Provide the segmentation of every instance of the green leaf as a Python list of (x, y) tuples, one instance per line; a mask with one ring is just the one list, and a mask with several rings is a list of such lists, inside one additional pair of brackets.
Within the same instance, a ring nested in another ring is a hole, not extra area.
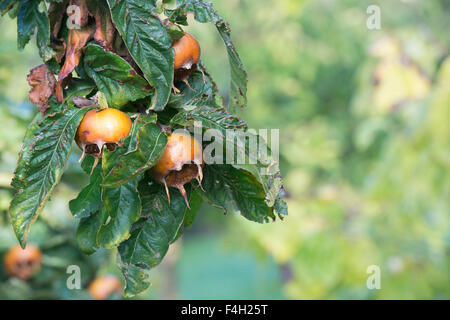
[(74, 103), (72, 99), (76, 97), (85, 97), (92, 93), (96, 87), (95, 83), (90, 80), (81, 79), (77, 78), (73, 78), (68, 85), (68, 87), (65, 91), (65, 95), (64, 96), (66, 103), (70, 106), (74, 106)]
[(68, 107), (64, 105), (52, 105), (46, 118), (39, 122), (35, 122), (31, 124), (25, 137), (24, 144), (12, 184), (15, 190), (15, 194), (9, 209), (12, 224), (16, 235), (21, 245), (25, 246), (29, 229), (41, 211), (61, 177), (68, 159), (77, 128), (82, 118), (89, 108), (78, 109)]
[(137, 142), (136, 147), (128, 152), (118, 157), (117, 163), (105, 177), (103, 181), (103, 187), (109, 188), (119, 186), (133, 179), (138, 175), (144, 172), (156, 164), (156, 163), (161, 157), (167, 143), (167, 137), (155, 123), (148, 123), (140, 128), (136, 138)]
[(21, 51), (26, 45), (34, 34), (37, 27), (37, 46), (39, 49), (40, 55), (44, 61), (50, 60), (53, 56), (54, 52), (49, 46), (50, 42), (50, 26), (48, 17), (46, 12), (40, 12), (39, 9), (41, 2), (40, 0), (21, 0), (19, 6), (17, 19), (18, 41), (18, 47)]
[(113, 22), (123, 39), (132, 57), (144, 74), (145, 78), (156, 90), (150, 109), (157, 111), (163, 110), (169, 99), (174, 78), (173, 60), (172, 39), (158, 17), (153, 12), (156, 6), (156, 0), (140, 1), (142, 0), (108, 0)]
[(179, 90), (183, 93), (181, 96), (182, 97), (181, 102), (182, 106), (191, 105), (199, 106), (208, 105), (214, 105), (217, 93), (217, 89), (215, 85), (208, 76), (203, 76), (202, 72), (196, 70), (189, 78), (189, 86), (185, 83), (177, 84)]
[(211, 3), (198, 0), (181, 0), (176, 2), (180, 5), (175, 10), (167, 10), (167, 15), (171, 17), (171, 21), (175, 23), (187, 24), (187, 13), (193, 13), (196, 20), (202, 23), (213, 23), (216, 27), (225, 45), (229, 59), (231, 75), (230, 90), (230, 102), (228, 108), (231, 111), (235, 111), (236, 106), (244, 107), (247, 103), (247, 75), (242, 62), (231, 40), (231, 31), (228, 24), (214, 9)]
[[(270, 150), (263, 138), (256, 133), (248, 130), (246, 123), (233, 114), (228, 113), (225, 109), (216, 107), (201, 106), (190, 110), (184, 110), (175, 115), (171, 120), (171, 126), (193, 127), (195, 123), (200, 124), (203, 129), (212, 129), (216, 130), (216, 138), (221, 139), (224, 147), (223, 153), (224, 157), (223, 164), (227, 158), (229, 154), (233, 155), (237, 166), (253, 175), (258, 182), (262, 185), (266, 195), (266, 201), (269, 207), (273, 207), (277, 201), (276, 211), (279, 215), (283, 215), (287, 214), (287, 210), (282, 209), (287, 206), (280, 201), (284, 193), (281, 175), (279, 170), (274, 170), (276, 163), (272, 158)], [(241, 154), (244, 155), (244, 163), (236, 163)], [(266, 151), (266, 155), (259, 151)], [(236, 138), (231, 134), (235, 132)]]
[(141, 213), (141, 201), (136, 186), (137, 185), (136, 181), (131, 181), (117, 188), (107, 189), (103, 189), (103, 194), (102, 198), (103, 202), (103, 206), (101, 210), (101, 215), (103, 219), (106, 218), (100, 227), (97, 234), (97, 244), (99, 247), (108, 249), (116, 247), (123, 241), (129, 238), (132, 224), (137, 221)]
[(180, 237), (181, 237), (185, 230), (191, 227), (197, 214), (200, 209), (200, 208), (203, 203), (203, 197), (200, 190), (197, 188), (193, 188), (189, 198), (190, 209), (187, 210), (184, 218), (183, 221), (182, 225), (178, 231), (177, 235), (172, 241), (172, 243), (176, 241)]
[[(138, 222), (135, 226), (130, 238), (119, 246), (119, 252), (122, 264), (122, 271), (126, 280), (125, 297), (131, 297), (147, 289), (149, 285), (148, 276), (148, 271), (160, 263), (167, 252), (170, 244), (175, 238), (184, 219), (187, 208), (183, 198), (178, 191), (170, 188), (171, 201), (169, 205), (167, 196), (164, 189), (161, 185), (143, 179), (139, 185), (139, 190), (142, 201), (142, 214), (143, 220)], [(191, 188), (187, 188), (188, 195)]]
[(101, 217), (100, 212), (94, 212), (91, 216), (81, 219), (78, 226), (76, 234), (76, 241), (78, 246), (83, 252), (87, 254), (91, 254), (95, 252), (98, 247), (96, 240), (97, 240), (97, 234), (99, 229), (101, 225)]
[(129, 102), (144, 98), (152, 94), (153, 90), (149, 85), (145, 79), (138, 75), (134, 69), (130, 66), (128, 62), (123, 59), (119, 56), (111, 52), (106, 52), (101, 46), (94, 44), (89, 44), (86, 48), (84, 54), (84, 68), (89, 77), (93, 79), (97, 85), (99, 90), (104, 94), (107, 100), (109, 107), (119, 108)]
[(2, 16), (11, 10), (17, 2), (17, 0), (1, 0), (0, 3), (0, 12)]
[(173, 117), (170, 124), (186, 127), (194, 126), (194, 122), (200, 122), (205, 129), (215, 129), (222, 133), (225, 138), (226, 134), (226, 130), (233, 129), (239, 129), (244, 130), (248, 128), (246, 122), (222, 108), (203, 105), (190, 110), (185, 110), (180, 112)]
[(99, 211), (102, 205), (102, 187), (101, 189), (102, 176), (101, 167), (97, 166), (93, 172), (90, 178), (90, 182), (79, 194), (77, 198), (69, 202), (69, 207), (72, 214), (75, 218), (85, 218), (98, 211)]
[(118, 165), (119, 158), (123, 155), (133, 151), (137, 148), (137, 135), (140, 129), (145, 125), (151, 123), (156, 123), (157, 117), (155, 113), (151, 115), (139, 115), (134, 121), (128, 137), (127, 137), (121, 141), (122, 146), (118, 146), (115, 151), (110, 151), (105, 148), (103, 151), (102, 164), (102, 168), (103, 176), (106, 177), (113, 168)]
[[(140, 199), (136, 190), (136, 176), (128, 178), (126, 183), (109, 189), (102, 188), (102, 199), (104, 204), (100, 213), (102, 221), (101, 226), (97, 233), (97, 243), (99, 247), (107, 248), (111, 248), (116, 246), (129, 237), (132, 224), (138, 219), (141, 211), (141, 206)], [(123, 147), (119, 147), (112, 152), (105, 149), (103, 153), (102, 162), (102, 171), (104, 178), (114, 167), (118, 166), (120, 158), (136, 149), (138, 143), (137, 136), (141, 128), (150, 123), (152, 124), (156, 123), (156, 115), (148, 115), (150, 116), (140, 115), (134, 122), (129, 136), (122, 141)]]
[(202, 183), (205, 192), (204, 197), (213, 205), (223, 209), (226, 212), (231, 203), (240, 211), (241, 215), (249, 220), (261, 223), (274, 219), (273, 208), (269, 207), (266, 202), (266, 194), (262, 185), (255, 177), (254, 175), (247, 171), (239, 168), (236, 168), (231, 165), (208, 165), (204, 167), (204, 177)]

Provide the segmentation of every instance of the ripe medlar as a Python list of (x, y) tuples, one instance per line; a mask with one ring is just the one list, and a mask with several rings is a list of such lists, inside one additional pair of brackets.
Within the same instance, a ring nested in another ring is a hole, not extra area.
[(120, 280), (116, 276), (110, 275), (106, 275), (97, 278), (92, 281), (89, 285), (88, 290), (92, 297), (96, 300), (104, 300), (108, 298), (111, 294), (116, 293), (120, 293), (122, 285)]
[(168, 138), (168, 142), (161, 158), (149, 172), (151, 176), (165, 186), (167, 195), (170, 203), (170, 196), (168, 187), (174, 187), (178, 189), (184, 198), (188, 207), (190, 208), (184, 185), (195, 178), (201, 186), (203, 175), (202, 171), (203, 157), (203, 150), (200, 142), (187, 133), (173, 133)]
[(99, 111), (97, 110), (92, 110), (87, 112), (81, 122), (77, 130), (75, 140), (78, 146), (82, 149), (83, 153), (80, 161), (84, 158), (85, 154), (92, 154), (96, 159), (95, 165), (102, 155), (102, 151), (105, 144), (109, 151), (114, 151), (120, 139), (127, 137), (131, 129), (132, 125), (131, 119), (126, 114), (119, 110), (112, 108), (107, 108)]
[(24, 250), (18, 245), (11, 248), (9, 250), (5, 255), (4, 260), (4, 264), (6, 272), (11, 276), (16, 277), (23, 280), (28, 280), (35, 274), (40, 270), (41, 264), (42, 253), (40, 249), (33, 245), (29, 244)]
[[(177, 81), (184, 81), (188, 86), (187, 78), (195, 71), (200, 60), (201, 49), (199, 44), (197, 40), (189, 33), (185, 33), (185, 35), (173, 43), (172, 47), (174, 50), (174, 71), (175, 69), (174, 80)], [(175, 88), (174, 89), (178, 94), (179, 90)]]

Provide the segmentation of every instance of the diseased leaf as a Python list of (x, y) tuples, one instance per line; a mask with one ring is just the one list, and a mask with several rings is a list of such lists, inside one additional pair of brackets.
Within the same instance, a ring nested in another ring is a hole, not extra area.
[(52, 40), (57, 39), (58, 37), (59, 32), (61, 28), (64, 16), (69, 0), (63, 0), (61, 1), (55, 2), (51, 2), (49, 6), (48, 13), (50, 28)]
[[(142, 180), (138, 187), (142, 202), (142, 220), (135, 225), (130, 238), (119, 246), (119, 252), (122, 264), (121, 268), (126, 280), (126, 287), (124, 293), (126, 297), (132, 297), (148, 288), (149, 284), (148, 275), (148, 271), (160, 263), (167, 252), (170, 244), (176, 236), (184, 218), (187, 208), (183, 198), (178, 191), (170, 188), (170, 193), (171, 201), (169, 205), (167, 196), (163, 187), (147, 180)], [(190, 194), (190, 187), (186, 190)]]
[(119, 108), (129, 102), (144, 98), (152, 94), (153, 90), (149, 85), (145, 79), (138, 75), (134, 69), (123, 59), (117, 55), (111, 52), (106, 52), (99, 45), (91, 44), (86, 47), (83, 60), (85, 70), (88, 76), (94, 80), (97, 85), (99, 90), (104, 94), (107, 100), (109, 107)]
[(140, 1), (142, 0), (108, 0), (113, 22), (124, 41), (132, 57), (142, 71), (147, 80), (156, 90), (150, 109), (157, 111), (163, 110), (169, 99), (173, 82), (174, 75), (172, 41), (166, 29), (160, 20), (153, 12), (156, 5), (156, 0)]
[(9, 212), (15, 233), (21, 245), (25, 246), (30, 226), (40, 213), (62, 175), (68, 158), (78, 125), (82, 118), (89, 108), (80, 109), (67, 107), (63, 105), (53, 104), (48, 116), (38, 123), (32, 123), (25, 137), (24, 144), (12, 184), (15, 190), (15, 194), (10, 206)]
[(64, 64), (60, 71), (56, 88), (56, 96), (58, 101), (60, 102), (64, 101), (64, 95), (63, 90), (65, 85), (65, 81), (68, 76), (73, 72), (78, 65), (82, 54), (82, 50), (86, 44), (93, 36), (95, 29), (89, 26), (82, 29), (70, 29), (68, 36), (68, 44), (66, 50), (66, 55)]
[(43, 115), (49, 107), (48, 103), (49, 99), (53, 94), (55, 89), (56, 84), (56, 80), (54, 76), (44, 63), (32, 69), (27, 77), (28, 84), (32, 87), (29, 94), (29, 98), (32, 103), (36, 104)]
[(230, 66), (231, 75), (230, 88), (230, 101), (228, 109), (234, 113), (236, 106), (243, 107), (247, 105), (247, 75), (242, 62), (231, 40), (231, 31), (228, 24), (214, 9), (211, 3), (198, 0), (177, 0), (178, 7), (173, 10), (167, 10), (166, 14), (169, 16), (172, 22), (187, 25), (187, 13), (193, 13), (196, 20), (202, 23), (213, 23), (216, 27), (225, 45), (228, 55)]
[(110, 51), (114, 50), (113, 49), (113, 44), (115, 32), (115, 28), (112, 22), (111, 17), (108, 6), (103, 2), (95, 3), (96, 7), (94, 13), (95, 13), (96, 29), (94, 36), (94, 39), (104, 48)]

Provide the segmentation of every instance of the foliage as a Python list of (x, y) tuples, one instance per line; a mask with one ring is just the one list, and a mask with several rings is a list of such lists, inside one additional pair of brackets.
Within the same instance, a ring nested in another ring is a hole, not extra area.
[[(281, 168), (284, 176), (290, 215), (281, 223), (256, 224), (229, 210), (225, 220), (222, 208), (214, 208), (203, 199), (201, 189), (193, 185), (190, 196), (191, 211), (187, 211), (176, 236), (161, 264), (148, 273), (153, 286), (138, 298), (219, 299), (449, 299), (449, 289), (449, 157), (448, 102), (449, 74), (448, 57), (450, 38), (446, 32), (450, 25), (448, 1), (378, 1), (382, 15), (382, 29), (370, 31), (366, 28), (366, 9), (373, 1), (284, 0), (234, 1), (213, 0), (214, 6), (233, 26), (233, 40), (248, 71), (248, 107), (239, 113), (248, 121), (248, 128), (280, 128)], [(0, 269), (0, 296), (11, 298), (80, 298), (64, 286), (67, 275), (64, 268), (69, 264), (79, 264), (83, 270), (82, 287), (86, 287), (96, 274), (121, 272), (115, 265), (116, 250), (92, 250), (100, 215), (79, 212), (81, 220), (76, 244), (92, 253), (88, 256), (79, 254), (71, 241), (76, 231), (67, 204), (90, 180), (77, 163), (78, 151), (74, 150), (60, 183), (31, 230), (29, 242), (41, 244), (44, 236), (50, 239), (63, 235), (70, 240), (56, 250), (43, 250), (50, 259), (41, 272), (53, 275), (48, 282), (36, 281), (27, 284), (6, 277)], [(31, 45), (16, 53), (16, 34), (9, 19), (0, 20), (2, 26), (0, 58), (0, 132), (3, 138), (0, 145), (0, 223), (7, 232), (0, 234), (0, 255), (16, 241), (9, 225), (7, 211), (13, 192), (9, 185), (23, 136), (33, 113), (29, 103), (23, 103), (28, 87), (24, 76), (31, 67), (40, 64)], [(214, 24), (195, 23), (193, 16), (187, 15), (189, 27), (185, 28), (201, 42), (206, 83), (199, 69), (189, 78), (192, 91), (184, 83), (176, 84), (185, 96), (171, 96), (165, 110), (157, 114), (163, 125), (193, 123), (190, 113), (196, 106), (222, 104), (216, 89), (229, 101), (230, 76), (226, 64), (227, 54)], [(73, 96), (91, 96), (96, 93), (92, 81), (77, 79), (64, 93), (69, 105)], [(374, 264), (381, 267), (381, 290), (370, 290), (366, 287), (367, 267)], [(226, 110), (220, 109), (215, 118), (226, 120)], [(90, 173), (92, 159), (81, 165)], [(100, 178), (100, 164), (90, 179)], [(99, 208), (101, 202), (80, 202), (92, 204), (92, 208)], [(143, 265), (129, 265), (138, 273)], [(151, 102), (145, 100), (141, 109), (147, 108)], [(50, 262), (61, 261), (59, 269)], [(129, 112), (129, 104), (119, 108)], [(82, 93), (68, 94), (78, 88)], [(142, 203), (153, 198), (141, 197)], [(193, 205), (202, 202), (200, 208)]]
[[(247, 129), (245, 122), (230, 112), (246, 105), (247, 74), (231, 40), (231, 33), (228, 23), (215, 11), (210, 3), (199, 1), (179, 1), (174, 5), (166, 2), (126, 0), (104, 0), (93, 3), (84, 0), (78, 1), (80, 17), (76, 28), (70, 27), (74, 17), (64, 11), (74, 1), (53, 3), (47, 8), (44, 1), (32, 0), (18, 3), (17, 19), (19, 49), (23, 49), (37, 28), (37, 41), (44, 64), (35, 69), (29, 77), (30, 85), (36, 87), (30, 99), (38, 104), (42, 114), (34, 119), (28, 127), (12, 184), (15, 191), (9, 210), (12, 226), (22, 247), (26, 246), (31, 224), (36, 220), (61, 178), (69, 158), (78, 125), (89, 110), (107, 107), (123, 109), (134, 119), (131, 132), (112, 149), (108, 147), (101, 151), (101, 161), (94, 161), (89, 154), (82, 163), (83, 170), (91, 174), (89, 182), (69, 205), (74, 218), (80, 219), (76, 239), (81, 251), (91, 254), (100, 249), (118, 249), (123, 273), (126, 281), (125, 296), (131, 297), (143, 291), (149, 286), (148, 271), (160, 263), (166, 254), (171, 243), (192, 223), (196, 213), (185, 203), (181, 195), (169, 195), (163, 184), (150, 178), (146, 172), (158, 162), (167, 146), (168, 124), (174, 129), (183, 127), (192, 131), (196, 122), (201, 123), (204, 131), (214, 128), (224, 134), (227, 129)], [(263, 177), (258, 171), (274, 165), (274, 160), (267, 158), (253, 164), (236, 167), (224, 164), (204, 166), (205, 189), (199, 183), (187, 182), (188, 198), (194, 188), (193, 208), (199, 208), (203, 199), (227, 209), (232, 202), (242, 215), (250, 220), (262, 223), (286, 214), (280, 172), (275, 172)], [(223, 106), (214, 81), (203, 63), (196, 65), (197, 71), (173, 93), (174, 81), (174, 52), (171, 46), (187, 24), (186, 13), (193, 13), (198, 21), (213, 23), (222, 37), (229, 59), (231, 74), (230, 100), (227, 109)], [(235, 147), (249, 158), (251, 149), (233, 142)], [(15, 6), (2, 2), (3, 13), (13, 13)], [(57, 83), (52, 73), (58, 74)], [(217, 179), (221, 184), (213, 185)]]

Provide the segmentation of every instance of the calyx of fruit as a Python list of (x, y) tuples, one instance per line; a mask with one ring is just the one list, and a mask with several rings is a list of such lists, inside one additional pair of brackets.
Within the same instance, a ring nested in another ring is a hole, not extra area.
[[(179, 39), (173, 42), (172, 47), (174, 50), (174, 68), (175, 72), (174, 77), (175, 81), (183, 81), (189, 85), (187, 79), (197, 68), (200, 60), (201, 50), (200, 46), (197, 40), (189, 33), (185, 33), (185, 35)], [(178, 93), (178, 89), (174, 88), (174, 90)]]
[(114, 151), (120, 140), (128, 136), (132, 126), (131, 120), (126, 114), (119, 110), (112, 108), (106, 108), (99, 111), (97, 110), (91, 110), (86, 113), (81, 122), (77, 130), (75, 140), (78, 146), (82, 149), (83, 153), (80, 161), (84, 158), (85, 154), (93, 155), (96, 159), (95, 166), (98, 160), (102, 155), (103, 148), (105, 144), (109, 151)]
[(39, 248), (33, 245), (29, 244), (24, 250), (18, 245), (11, 248), (9, 250), (5, 255), (4, 260), (4, 264), (6, 272), (11, 276), (16, 277), (23, 280), (28, 280), (41, 269), (41, 261), (42, 253)]
[(195, 178), (199, 182), (200, 186), (203, 176), (202, 170), (203, 158), (203, 150), (200, 142), (187, 133), (172, 133), (168, 138), (168, 142), (164, 151), (163, 155), (156, 165), (150, 169), (150, 175), (165, 186), (169, 202), (170, 204), (170, 194), (168, 188), (173, 187), (177, 188), (183, 196), (188, 207), (190, 207), (184, 185)]
[(116, 276), (110, 275), (106, 275), (97, 278), (92, 281), (89, 286), (88, 290), (92, 297), (96, 300), (104, 300), (108, 298), (111, 294), (116, 293), (120, 293), (122, 285), (120, 280)]

